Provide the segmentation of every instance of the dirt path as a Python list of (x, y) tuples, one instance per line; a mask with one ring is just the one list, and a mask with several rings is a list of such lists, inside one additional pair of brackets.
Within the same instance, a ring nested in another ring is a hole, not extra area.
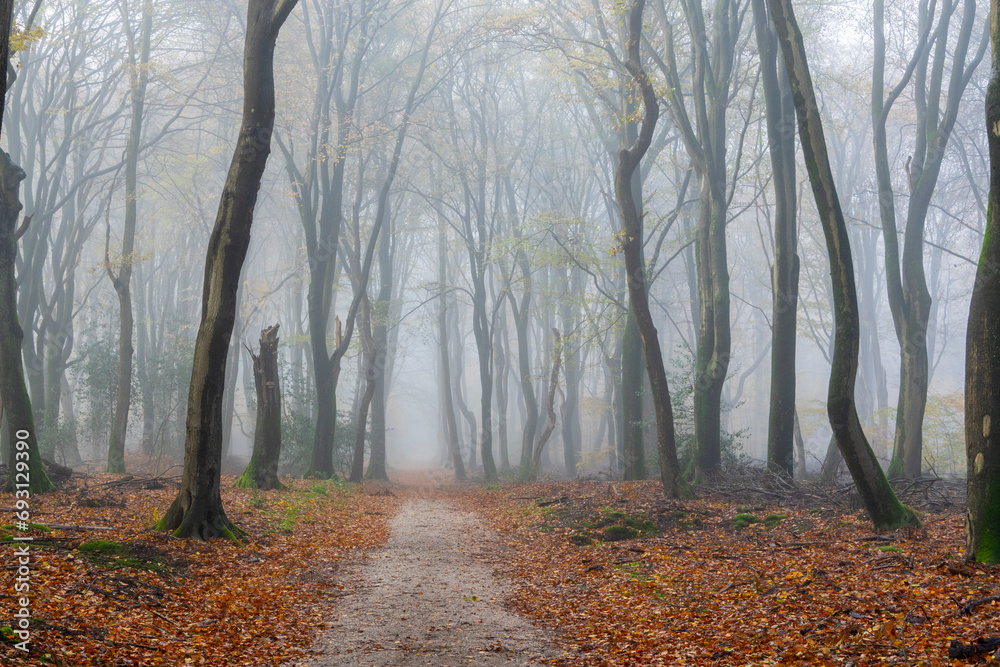
[(520, 617), (503, 609), (503, 586), (494, 577), (481, 549), (493, 537), (474, 517), (438, 500), (415, 499), (406, 501), (390, 524), (392, 532), (387, 546), (344, 574), (345, 590), (354, 590), (337, 605), (340, 616), (314, 647), (318, 652), (311, 662), (298, 664), (314, 667), (369, 666), (527, 665), (560, 655), (544, 633)]

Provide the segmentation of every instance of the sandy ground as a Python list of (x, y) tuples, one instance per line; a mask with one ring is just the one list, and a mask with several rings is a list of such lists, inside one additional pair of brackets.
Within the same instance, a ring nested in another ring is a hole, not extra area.
[(529, 665), (558, 657), (560, 653), (544, 632), (503, 607), (505, 582), (495, 579), (487, 558), (498, 551), (486, 548), (496, 537), (472, 516), (438, 500), (414, 499), (406, 501), (392, 522), (388, 545), (340, 574), (346, 594), (337, 606), (340, 615), (313, 648), (318, 652), (312, 661), (297, 664), (310, 667), (379, 666)]

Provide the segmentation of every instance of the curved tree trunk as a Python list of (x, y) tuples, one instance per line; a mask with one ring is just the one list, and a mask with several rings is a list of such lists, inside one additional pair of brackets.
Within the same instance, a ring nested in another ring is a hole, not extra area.
[(624, 64), (643, 93), (644, 117), (638, 137), (633, 145), (619, 153), (619, 162), (615, 177), (615, 189), (621, 213), (624, 234), (622, 244), (625, 261), (630, 302), (642, 342), (648, 376), (655, 406), (660, 473), (664, 494), (668, 497), (679, 497), (681, 490), (681, 479), (676, 452), (672, 406), (657, 332), (649, 309), (643, 253), (643, 238), (632, 187), (633, 175), (650, 144), (658, 117), (658, 100), (651, 81), (639, 62), (639, 46), (645, 0), (632, 0), (628, 13), (627, 58)]
[(971, 301), (967, 332), (965, 406), (965, 426), (968, 467), (967, 487), (968, 491), (966, 526), (967, 534), (966, 559), (983, 562), (1000, 563), (1000, 424), (992, 424), (994, 416), (1000, 416), (1000, 319), (996, 314), (1000, 309), (1000, 0), (991, 0), (992, 21), (991, 26), (992, 65), (986, 98), (986, 122), (990, 161), (990, 182), (987, 224)]
[(273, 60), (275, 44), (279, 30), (298, 0), (250, 0), (244, 56), (244, 108), (239, 136), (222, 194), (216, 221), (209, 243), (205, 267), (201, 322), (196, 339), (187, 411), (184, 470), (178, 495), (156, 527), (179, 537), (202, 539), (223, 536), (233, 539), (239, 530), (228, 519), (222, 504), (220, 490), (223, 383), (231, 336), (235, 318), (237, 289), (241, 270), (249, 245), (255, 203), (269, 153), (275, 110)]
[(554, 406), (555, 395), (558, 388), (558, 379), (561, 363), (562, 341), (559, 331), (553, 327), (554, 344), (552, 348), (552, 365), (550, 373), (546, 404), (546, 409), (548, 417), (548, 422), (535, 445), (531, 461), (531, 471), (528, 477), (528, 481), (534, 481), (537, 477), (544, 449), (555, 427), (557, 418)]
[(863, 432), (855, 406), (855, 385), (858, 366), (860, 332), (858, 306), (848, 232), (834, 182), (818, 107), (807, 62), (803, 41), (789, 0), (767, 0), (778, 32), (798, 118), (801, 144), (817, 207), (823, 226), (830, 262), (834, 295), (835, 337), (827, 407), (834, 436), (874, 526), (880, 530), (920, 524), (914, 513), (896, 498)]
[(278, 366), (278, 323), (261, 331), (259, 354), (255, 355), (252, 350), (248, 348), (253, 364), (257, 402), (257, 412), (252, 456), (245, 470), (236, 483), (237, 487), (267, 490), (284, 488), (277, 475), (282, 440), (281, 423), (281, 390)]

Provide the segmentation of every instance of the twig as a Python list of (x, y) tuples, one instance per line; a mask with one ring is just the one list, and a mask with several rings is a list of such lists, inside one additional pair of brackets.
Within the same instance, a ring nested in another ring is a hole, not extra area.
[(957, 614), (959, 616), (971, 616), (979, 606), (1000, 600), (1000, 595), (992, 595), (972, 600), (960, 608)]
[(167, 617), (162, 615), (157, 612), (150, 609), (150, 613), (174, 625), (175, 626), (180, 627), (178, 623)]
[(56, 524), (36, 524), (34, 525), (43, 526), (51, 529), (66, 530), (71, 530), (84, 531), (88, 530), (101, 531), (111, 531), (115, 529), (111, 527), (95, 526), (69, 525)]

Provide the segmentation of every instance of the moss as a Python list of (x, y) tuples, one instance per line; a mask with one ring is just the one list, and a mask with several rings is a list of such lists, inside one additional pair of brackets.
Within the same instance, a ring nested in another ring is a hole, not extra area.
[(787, 515), (779, 514), (770, 514), (764, 518), (763, 522), (767, 528), (773, 528), (780, 524), (783, 520), (787, 518)]
[(881, 546), (877, 547), (878, 550), (884, 552), (902, 552), (901, 548), (894, 546), (886, 545), (888, 546)]
[(569, 539), (570, 543), (579, 546), (588, 546), (593, 544), (594, 540), (590, 537), (583, 534), (578, 533), (570, 536)]
[(89, 554), (108, 556), (125, 555), (128, 551), (126, 546), (117, 542), (102, 540), (96, 540), (83, 543), (78, 548), (79, 551)]
[(624, 525), (612, 525), (605, 529), (604, 534), (604, 539), (607, 541), (617, 541), (636, 538), (639, 534), (639, 531), (630, 526)]
[(744, 528), (752, 524), (759, 523), (760, 519), (753, 514), (747, 513), (738, 513), (733, 518), (733, 522), (737, 528)]
[(125, 567), (150, 571), (165, 575), (169, 572), (162, 560), (155, 550), (151, 553), (148, 548), (144, 549), (130, 544), (103, 540), (96, 540), (83, 543), (76, 548), (85, 557), (97, 566), (108, 569)]

